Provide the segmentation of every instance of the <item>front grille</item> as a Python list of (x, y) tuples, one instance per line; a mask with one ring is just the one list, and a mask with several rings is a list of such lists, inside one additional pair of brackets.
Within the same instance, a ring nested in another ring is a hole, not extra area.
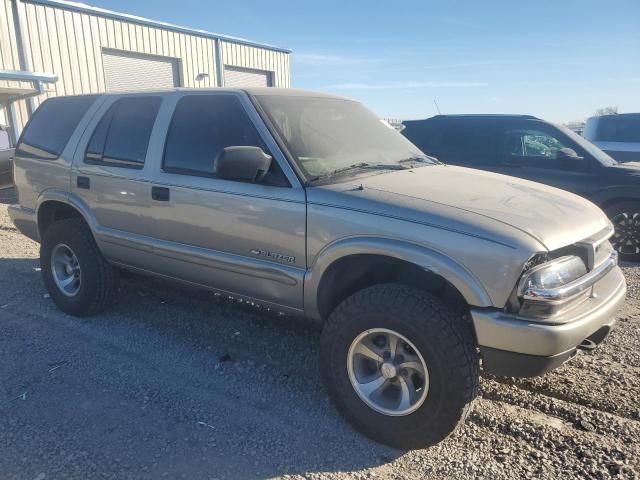
[(596, 246), (594, 260), (594, 267), (600, 266), (603, 262), (607, 260), (613, 251), (613, 247), (609, 241), (606, 241)]

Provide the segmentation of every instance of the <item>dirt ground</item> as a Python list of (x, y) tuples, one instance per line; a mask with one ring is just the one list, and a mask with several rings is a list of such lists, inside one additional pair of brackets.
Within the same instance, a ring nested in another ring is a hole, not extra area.
[(559, 369), (540, 378), (523, 380), (482, 378), (480, 395), (464, 427), (438, 446), (427, 450), (404, 452), (380, 446), (355, 433), (335, 412), (320, 384), (318, 360), (318, 331), (297, 322), (225, 301), (214, 295), (136, 276), (124, 279), (117, 304), (107, 312), (91, 319), (75, 319), (58, 311), (46, 294), (38, 269), (38, 245), (19, 234), (8, 219), (6, 205), (16, 201), (11, 191), (0, 191), (0, 477), (4, 479), (173, 478), (223, 479), (304, 478), (410, 479), (417, 478), (640, 478), (640, 265), (623, 265), (630, 293), (615, 330), (601, 347), (591, 354), (582, 353)]

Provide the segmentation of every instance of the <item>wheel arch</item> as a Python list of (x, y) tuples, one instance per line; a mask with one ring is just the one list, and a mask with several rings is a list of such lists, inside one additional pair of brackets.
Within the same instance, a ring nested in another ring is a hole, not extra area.
[(631, 187), (612, 187), (603, 190), (591, 197), (590, 200), (604, 210), (617, 203), (628, 201), (640, 201), (640, 189)]
[(363, 288), (377, 284), (393, 281), (430, 290), (438, 290), (452, 303), (464, 302), (465, 307), (472, 306), (488, 307), (493, 305), (491, 298), (477, 278), (463, 266), (441, 252), (408, 242), (384, 238), (352, 237), (334, 242), (319, 253), (305, 278), (304, 295), (305, 312), (307, 316), (319, 321), (324, 321), (335, 306), (348, 296)]
[(81, 199), (69, 192), (51, 189), (53, 190), (46, 190), (40, 194), (36, 208), (36, 213), (38, 233), (41, 240), (47, 228), (56, 221), (66, 218), (82, 218), (93, 233), (97, 224), (95, 217), (87, 206)]

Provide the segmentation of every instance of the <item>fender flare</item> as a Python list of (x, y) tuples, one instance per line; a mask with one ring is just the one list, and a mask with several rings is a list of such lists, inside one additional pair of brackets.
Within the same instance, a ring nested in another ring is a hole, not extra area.
[[(95, 216), (91, 210), (81, 198), (68, 191), (56, 189), (49, 189), (41, 192), (37, 200), (36, 207), (36, 219), (38, 219), (40, 212), (42, 206), (48, 202), (53, 201), (66, 204), (78, 211), (94, 234), (98, 228), (98, 223)], [(38, 226), (38, 232), (40, 235), (40, 226)]]
[(617, 200), (623, 201), (630, 200), (640, 201), (640, 190), (638, 187), (630, 186), (613, 186), (602, 190), (591, 196), (590, 200), (601, 208), (607, 206)]
[(433, 249), (402, 240), (380, 237), (348, 237), (333, 242), (320, 251), (305, 275), (304, 288), (304, 307), (306, 315), (317, 320), (321, 320), (318, 302), (318, 290), (323, 276), (331, 265), (335, 262), (351, 255), (368, 254), (388, 257), (409, 262), (442, 277), (452, 284), (461, 294), (469, 305), (480, 307), (492, 307), (493, 303), (485, 288), (477, 278), (463, 266), (444, 254)]

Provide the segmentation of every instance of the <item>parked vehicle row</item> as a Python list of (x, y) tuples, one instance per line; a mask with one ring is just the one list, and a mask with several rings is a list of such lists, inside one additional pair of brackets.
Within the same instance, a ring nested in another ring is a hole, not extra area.
[[(62, 97), (47, 100), (37, 109), (17, 145), (14, 164), (19, 203), (8, 210), (18, 230), (39, 243), (43, 280), (56, 306), (72, 315), (93, 315), (108, 307), (117, 295), (119, 269), (127, 269), (211, 289), (323, 324), (320, 349), (323, 382), (336, 407), (358, 430), (381, 442), (400, 448), (424, 447), (441, 441), (463, 421), (478, 390), (480, 362), (487, 373), (510, 376), (538, 376), (572, 358), (578, 348), (591, 349), (604, 340), (615, 323), (615, 313), (625, 298), (626, 284), (609, 239), (614, 232), (610, 221), (594, 203), (560, 189), (489, 172), (444, 164), (431, 158), (357, 102), (334, 96), (288, 89), (215, 89)], [(510, 154), (558, 148), (543, 135), (519, 126), (509, 138)], [(569, 152), (561, 161), (580, 163)]]
[(622, 259), (632, 261), (640, 261), (640, 164), (619, 163), (591, 143), (567, 128), (549, 123), (531, 116), (503, 115), (439, 115), (428, 119), (404, 122), (405, 128), (402, 133), (424, 152), (435, 157), (448, 164), (466, 166), (527, 179), (557, 187), (580, 195), (592, 201), (606, 212), (616, 228), (612, 243)]

